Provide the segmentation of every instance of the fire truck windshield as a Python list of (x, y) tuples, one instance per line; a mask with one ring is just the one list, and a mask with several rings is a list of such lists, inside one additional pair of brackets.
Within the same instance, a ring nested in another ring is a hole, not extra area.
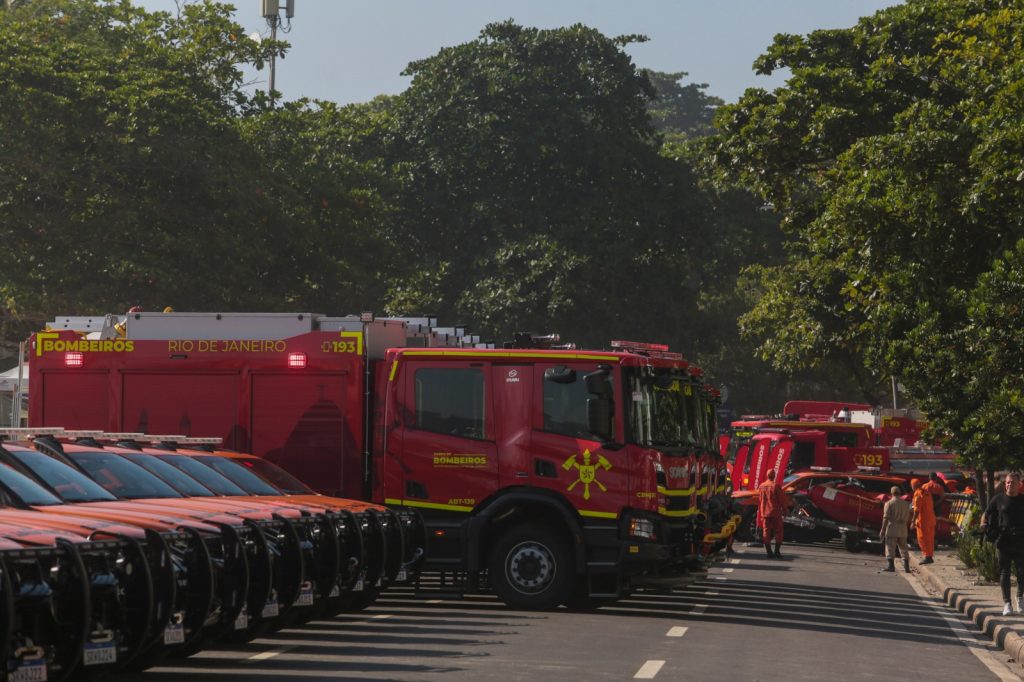
[(692, 445), (693, 441), (686, 421), (686, 399), (684, 393), (685, 383), (665, 373), (656, 377), (643, 376), (636, 372), (631, 372), (628, 377), (629, 396), (627, 418), (629, 422), (632, 442), (640, 445), (652, 447), (681, 447)]

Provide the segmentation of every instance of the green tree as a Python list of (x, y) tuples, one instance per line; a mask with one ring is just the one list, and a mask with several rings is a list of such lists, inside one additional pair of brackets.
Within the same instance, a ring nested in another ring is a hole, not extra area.
[(418, 263), (418, 272), (393, 288), (391, 309), (396, 312), (431, 311), (452, 320), (470, 320), (485, 333), (506, 335), (515, 330), (557, 330), (578, 343), (606, 344), (609, 338), (635, 338), (639, 333), (690, 348), (700, 336), (698, 300), (704, 281), (702, 258), (714, 240), (714, 209), (685, 161), (660, 154), (661, 142), (648, 113), (656, 93), (646, 73), (638, 71), (621, 48), (640, 36), (610, 38), (582, 25), (552, 30), (527, 29), (508, 22), (486, 26), (478, 39), (409, 65), (412, 84), (398, 99), (392, 159), (403, 190), (397, 237), (409, 258)]
[(711, 134), (713, 117), (718, 108), (725, 103), (719, 98), (706, 94), (707, 84), (685, 83), (680, 82), (689, 74), (685, 72), (667, 73), (650, 70), (644, 70), (645, 75), (650, 79), (656, 94), (648, 108), (655, 129), (673, 142), (680, 142), (686, 139)]
[(283, 54), (284, 42), (252, 42), (231, 18), (231, 6), (210, 2), (184, 4), (177, 14), (149, 13), (126, 2), (81, 0), (36, 0), (0, 14), (0, 161), (0, 232), (9, 255), (0, 279), (6, 339), (19, 339), (57, 313), (115, 311), (140, 303), (149, 308), (272, 310), (317, 306), (336, 311), (367, 304), (388, 272), (379, 235), (387, 207), (378, 199), (383, 181), (378, 160), (386, 109), (376, 104), (349, 108), (301, 103), (279, 109), (271, 107), (264, 93), (247, 94), (241, 68), (246, 63), (259, 68), (271, 53)]
[(778, 38), (756, 65), (764, 73), (787, 67), (793, 74), (785, 87), (770, 93), (754, 89), (719, 114), (720, 134), (701, 148), (721, 180), (753, 189), (776, 210), (790, 239), (787, 263), (748, 271), (760, 295), (742, 322), (746, 332), (760, 340), (760, 353), (778, 367), (790, 369), (831, 364), (857, 379), (865, 396), (877, 402), (881, 382), (896, 374), (968, 458), (1005, 461), (1010, 453), (977, 443), (970, 416), (1002, 409), (987, 390), (967, 390), (976, 377), (989, 374), (962, 346), (973, 331), (966, 325), (978, 284), (1022, 235), (1019, 158), (1024, 134), (1019, 116), (1022, 10), (1017, 3), (996, 1), (913, 0), (861, 20), (854, 28)]

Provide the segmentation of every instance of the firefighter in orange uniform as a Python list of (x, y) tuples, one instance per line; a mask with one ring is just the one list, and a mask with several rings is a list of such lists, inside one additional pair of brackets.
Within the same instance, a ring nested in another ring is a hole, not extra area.
[[(786, 507), (786, 497), (781, 487), (775, 483), (776, 471), (770, 468), (767, 472), (767, 480), (758, 486), (758, 522), (763, 532), (763, 540), (768, 557), (779, 559), (783, 558), (780, 551), (783, 541), (783, 518)], [(773, 535), (775, 543), (774, 552), (771, 546)]]
[(914, 491), (912, 501), (913, 512), (912, 521), (915, 528), (918, 544), (924, 557), (919, 564), (929, 564), (933, 563), (936, 518), (933, 506), (933, 499), (930, 491), (925, 489), (920, 479), (913, 479), (911, 484)]

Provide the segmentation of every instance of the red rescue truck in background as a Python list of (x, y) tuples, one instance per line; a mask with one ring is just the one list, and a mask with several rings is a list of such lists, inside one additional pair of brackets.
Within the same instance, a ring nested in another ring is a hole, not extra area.
[(763, 418), (734, 421), (730, 430), (730, 438), (723, 453), (731, 463), (732, 486), (735, 491), (754, 489), (764, 480), (768, 470), (773, 469), (779, 474), (778, 481), (795, 472), (819, 468), (829, 468), (836, 471), (853, 471), (866, 466), (883, 472), (889, 469), (888, 449), (871, 445), (871, 427), (861, 424), (818, 422), (799, 422), (782, 419)]
[(285, 314), (131, 313), (127, 316), (60, 317), (29, 340), (31, 425), (112, 431), (167, 432), (222, 438), (225, 447), (270, 459), (320, 492), (420, 510), (428, 531), (427, 569), (451, 572), (461, 590), (474, 589), (484, 575), (503, 601), (515, 607), (538, 608), (612, 600), (640, 586), (670, 586), (689, 580), (709, 553), (723, 546), (736, 523), (730, 522), (726, 470), (718, 451), (716, 417), (717, 391), (704, 383), (700, 371), (663, 346), (615, 341), (610, 352), (550, 347), (552, 339), (520, 335), (502, 350), (486, 346), (460, 328), (437, 328), (435, 320)]

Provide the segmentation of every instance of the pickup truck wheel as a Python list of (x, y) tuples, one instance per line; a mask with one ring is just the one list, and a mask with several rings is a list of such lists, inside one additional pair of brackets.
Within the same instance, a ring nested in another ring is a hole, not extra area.
[(571, 596), (571, 577), (572, 573), (570, 554), (566, 540), (555, 532), (541, 525), (529, 524), (511, 529), (502, 536), (493, 547), (488, 565), (491, 585), (497, 595), (507, 605), (514, 608), (542, 610), (556, 608)]

